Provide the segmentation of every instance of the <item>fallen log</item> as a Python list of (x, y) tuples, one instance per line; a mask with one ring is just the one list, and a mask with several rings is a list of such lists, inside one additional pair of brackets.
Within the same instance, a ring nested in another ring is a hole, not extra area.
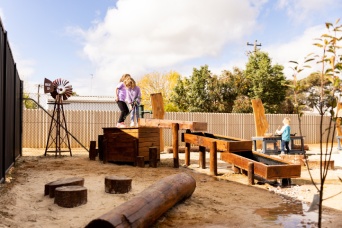
[(191, 196), (194, 191), (196, 186), (196, 182), (194, 178), (188, 174), (184, 173), (179, 173), (164, 178), (155, 183), (140, 193), (130, 200), (120, 205), (98, 218), (91, 221), (85, 228), (109, 227), (149, 227), (164, 213), (177, 203)]

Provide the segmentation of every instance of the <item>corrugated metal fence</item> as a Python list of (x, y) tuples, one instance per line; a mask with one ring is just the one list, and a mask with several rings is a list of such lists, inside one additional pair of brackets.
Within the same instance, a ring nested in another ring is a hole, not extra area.
[(23, 83), (20, 79), (17, 71), (16, 64), (14, 61), (10, 46), (7, 40), (7, 34), (0, 19), (0, 183), (4, 181), (5, 175), (14, 163), (16, 158), (20, 156), (21, 152), (21, 126), (22, 104), (22, 87)]
[[(166, 112), (165, 119), (173, 120), (207, 122), (208, 124), (208, 132), (221, 135), (249, 139), (255, 135), (255, 131), (254, 118), (253, 114), (210, 113), (182, 113), (176, 112), (172, 113)], [(119, 117), (120, 112), (112, 111), (78, 111), (64, 110), (68, 131), (85, 146), (89, 147), (90, 141), (97, 141), (99, 135), (103, 134), (102, 127), (114, 127)], [(23, 115), (23, 148), (45, 148), (51, 119), (42, 109), (36, 110), (24, 110)], [(301, 120), (302, 124), (302, 132), (305, 137), (305, 144), (319, 143), (319, 138), (320, 116), (314, 115), (304, 115)], [(291, 117), (291, 132), (299, 134), (299, 127), (297, 115), (267, 114), (266, 117), (269, 124), (269, 132), (274, 132), (278, 126), (282, 126), (282, 121), (285, 116)], [(171, 129), (164, 129), (164, 136), (165, 146), (171, 146), (172, 142), (171, 133)], [(71, 139), (71, 147), (81, 147), (77, 141)], [(328, 117), (325, 117), (323, 129), (326, 129), (328, 124)], [(149, 118), (148, 114), (144, 117)], [(125, 121), (129, 124), (128, 120)]]

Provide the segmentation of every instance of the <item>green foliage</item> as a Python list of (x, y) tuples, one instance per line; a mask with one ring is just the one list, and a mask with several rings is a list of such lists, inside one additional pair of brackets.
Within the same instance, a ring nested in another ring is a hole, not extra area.
[(248, 96), (253, 99), (258, 98), (262, 100), (266, 113), (279, 113), (281, 109), (281, 106), (286, 97), (286, 92), (288, 88), (288, 84), (283, 73), (283, 66), (276, 64), (272, 66), (271, 60), (267, 53), (257, 51), (249, 56), (249, 59), (246, 65), (246, 71), (245, 69), (246, 78), (249, 80), (250, 86), (248, 93)]
[[(320, 38), (316, 39), (314, 46), (318, 47), (321, 53), (313, 56), (307, 57), (305, 62), (310, 62), (315, 61), (315, 63), (321, 70), (312, 74), (304, 80), (297, 83), (296, 76), (305, 67), (301, 68), (297, 62), (291, 61), (296, 66), (293, 67), (294, 73), (294, 81), (293, 88), (295, 97), (300, 94), (307, 94), (307, 102), (310, 107), (315, 107), (319, 112), (321, 116), (319, 133), (320, 137), (320, 183), (316, 184), (314, 180), (312, 183), (316, 188), (319, 194), (318, 211), (318, 227), (322, 226), (322, 208), (324, 185), (329, 168), (325, 165), (321, 164), (328, 164), (331, 158), (332, 151), (335, 137), (336, 123), (340, 118), (334, 113), (341, 95), (341, 81), (340, 77), (341, 73), (341, 64), (342, 56), (338, 50), (341, 48), (340, 43), (342, 39), (341, 33), (342, 31), (342, 25), (339, 24), (339, 20), (337, 20), (335, 24), (329, 23), (325, 23), (328, 33), (322, 34)], [(329, 125), (327, 129), (322, 129), (323, 121), (323, 117), (326, 115), (330, 116)], [(305, 103), (304, 99), (295, 103)], [(325, 151), (323, 151), (323, 143), (325, 143)], [(299, 112), (299, 118), (301, 115)]]
[[(24, 99), (23, 103), (24, 103), (26, 109), (37, 109), (38, 107), (36, 103), (31, 100), (26, 100)], [(29, 97), (29, 95), (25, 93), (23, 94), (23, 98), (30, 98)]]
[(235, 113), (253, 113), (253, 109), (251, 103), (251, 101), (248, 96), (242, 95), (240, 96), (238, 96), (234, 102), (233, 108), (232, 112)]
[(199, 69), (194, 68), (193, 73), (189, 78), (179, 79), (174, 89), (171, 99), (180, 112), (219, 112), (230, 113), (233, 109), (235, 99), (243, 93), (246, 94), (248, 90), (247, 80), (242, 71), (237, 68), (234, 68), (233, 72), (227, 71), (223, 71), (222, 75), (220, 76), (213, 75), (209, 70), (207, 64)]

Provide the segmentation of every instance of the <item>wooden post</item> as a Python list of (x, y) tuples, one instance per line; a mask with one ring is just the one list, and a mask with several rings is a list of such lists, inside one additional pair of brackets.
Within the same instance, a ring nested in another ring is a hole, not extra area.
[(95, 160), (97, 155), (96, 152), (96, 141), (90, 141), (89, 157), (90, 160)]
[[(256, 132), (256, 136), (265, 136), (263, 135), (267, 132), (269, 125), (266, 118), (264, 107), (262, 103), (261, 99), (251, 99), (253, 111)], [(262, 147), (262, 146), (261, 142), (257, 141), (256, 143), (257, 145), (257, 149), (261, 149)]]
[(217, 143), (218, 142), (214, 141), (211, 143), (210, 152), (210, 175), (217, 176), (218, 172), (217, 174)]
[(138, 167), (144, 168), (145, 166), (144, 156), (137, 156), (136, 159), (136, 163)]
[(206, 167), (206, 147), (200, 146), (199, 147), (199, 167), (202, 167), (200, 168), (205, 169)]
[(158, 154), (157, 147), (149, 147), (149, 167), (157, 168), (157, 160), (158, 160), (157, 158)]
[(162, 215), (176, 204), (183, 201), (192, 195), (196, 187), (196, 182), (193, 177), (186, 173), (182, 172), (182, 173), (175, 174), (164, 178), (147, 188), (128, 201), (116, 207), (110, 211), (95, 219), (85, 226), (87, 228), (110, 227), (151, 227)]
[(99, 160), (102, 161), (103, 161), (103, 140), (104, 136), (102, 135), (98, 135), (98, 150)]
[(179, 124), (177, 123), (172, 123), (172, 138), (173, 152), (174, 168), (179, 168), (179, 142), (178, 138)]
[[(161, 93), (156, 93), (154, 94), (150, 94), (152, 110), (152, 118), (155, 119), (164, 119), (165, 114), (163, 98)], [(160, 151), (164, 151), (164, 142), (163, 129), (159, 129), (160, 135)]]
[(253, 162), (249, 162), (248, 165), (248, 181), (249, 185), (253, 185), (255, 184), (254, 181), (254, 164)]
[(190, 143), (185, 143), (185, 165), (188, 166), (190, 165)]

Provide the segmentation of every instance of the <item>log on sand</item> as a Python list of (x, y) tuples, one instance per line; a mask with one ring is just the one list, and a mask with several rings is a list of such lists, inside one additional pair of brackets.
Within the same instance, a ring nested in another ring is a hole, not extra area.
[(196, 182), (194, 178), (188, 174), (184, 173), (179, 173), (164, 178), (155, 183), (140, 193), (130, 200), (120, 205), (98, 218), (91, 221), (85, 228), (109, 227), (149, 227), (164, 213), (177, 203), (191, 196), (194, 191), (196, 186)]

